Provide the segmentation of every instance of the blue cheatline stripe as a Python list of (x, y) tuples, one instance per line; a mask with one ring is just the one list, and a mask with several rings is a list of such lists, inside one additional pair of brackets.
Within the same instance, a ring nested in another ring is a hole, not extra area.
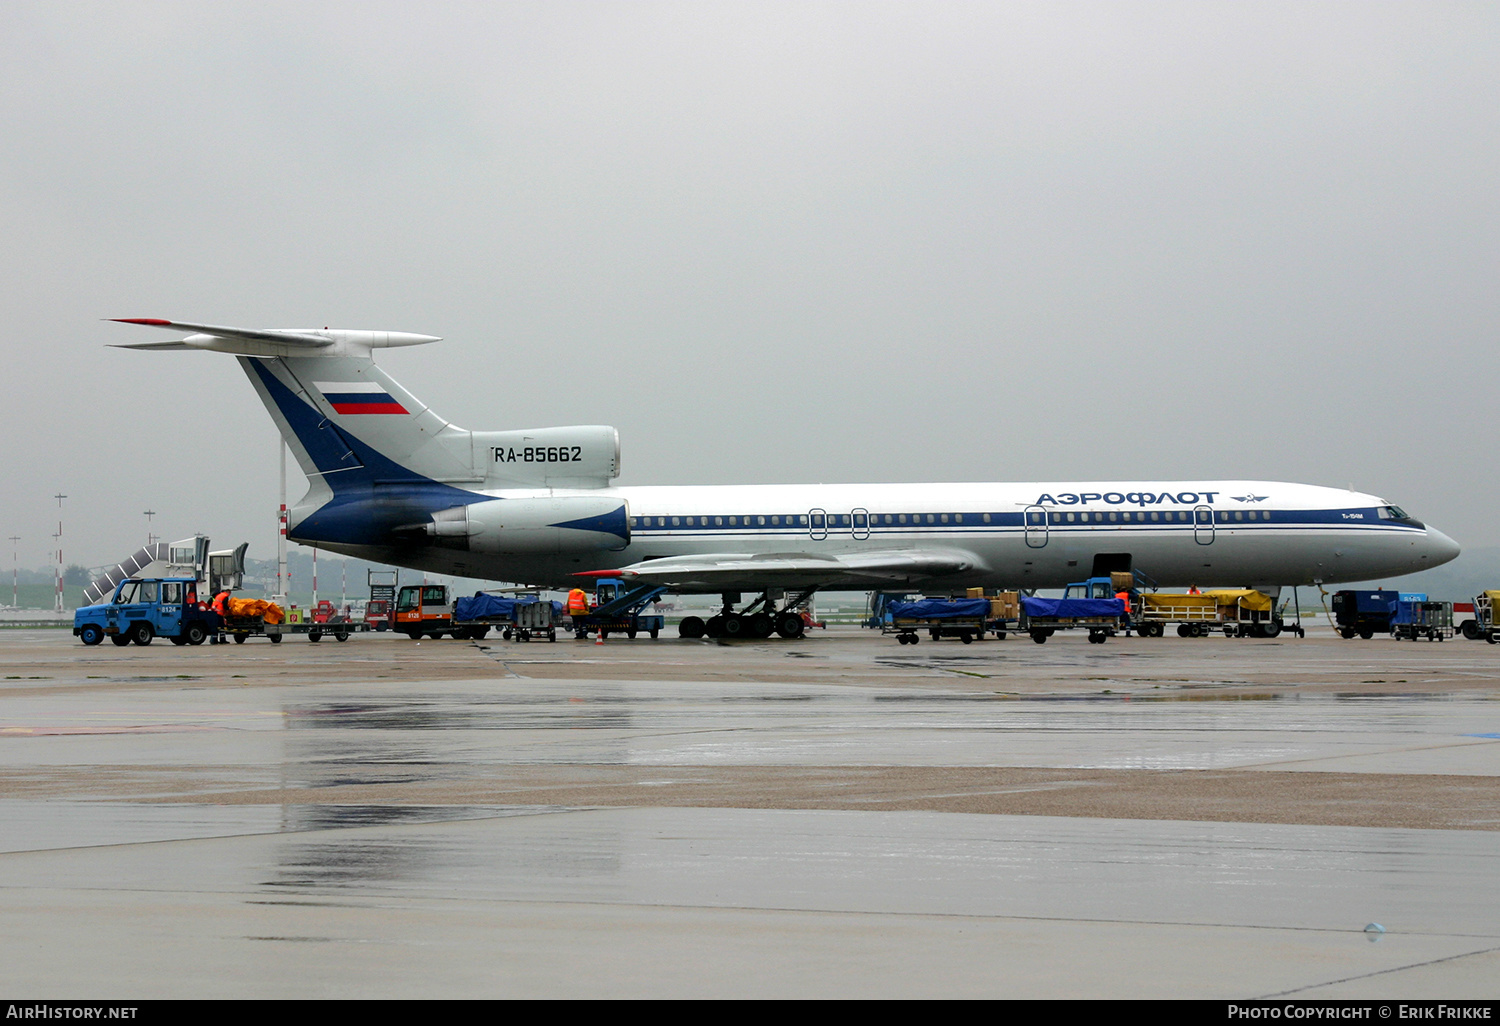
[[(913, 521), (905, 524), (887, 524), (879, 521), (887, 514), (871, 514), (870, 534), (1004, 534), (1021, 529), (1039, 532), (1155, 531), (1166, 532), (1190, 530), (1215, 533), (1278, 530), (1336, 530), (1343, 531), (1424, 533), (1425, 528), (1375, 518), (1350, 518), (1348, 510), (1315, 510), (1311, 511), (1273, 511), (1272, 520), (1195, 521), (1175, 519), (1114, 521), (1094, 519), (1101, 511), (1088, 511), (1090, 520), (1025, 524), (1021, 513), (992, 513), (989, 524), (982, 521), (984, 514), (964, 512), (965, 522), (950, 522), (922, 523), (929, 514), (906, 514)], [(641, 533), (704, 534), (710, 535), (756, 533), (787, 536), (822, 532), (824, 528), (811, 528), (807, 523), (783, 525), (706, 523), (709, 519), (727, 521), (730, 515), (690, 515), (698, 523), (686, 524), (689, 514), (637, 516), (634, 530)], [(851, 534), (856, 528), (847, 523), (827, 525), (828, 535)], [(677, 525), (655, 523), (662, 519), (677, 519)], [(736, 519), (750, 519), (740, 514), (734, 514)], [(1132, 517), (1146, 515), (1132, 510)], [(783, 515), (790, 522), (794, 517)]]

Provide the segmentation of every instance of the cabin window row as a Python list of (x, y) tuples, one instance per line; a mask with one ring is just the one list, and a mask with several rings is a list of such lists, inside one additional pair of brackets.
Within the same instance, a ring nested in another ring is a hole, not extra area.
[[(1209, 523), (1209, 510), (1191, 511), (1163, 511), (1053, 512), (1033, 512), (1027, 514), (1027, 523), (1034, 525), (1088, 523)], [(773, 515), (708, 515), (630, 517), (630, 528), (703, 527), (809, 527), (809, 514)], [(867, 514), (870, 527), (881, 526), (964, 524), (991, 524), (994, 518), (988, 513), (966, 515), (962, 513)], [(818, 516), (816, 527), (839, 527), (864, 526), (866, 515), (827, 514)], [(1218, 511), (1218, 522), (1271, 521), (1270, 510)]]
[[(1053, 512), (1049, 514), (1034, 512), (1027, 514), (1027, 521), (1030, 525), (1089, 523), (1157, 523), (1168, 522), (1209, 524), (1212, 511), (1206, 509), (1194, 511), (1126, 511), (1092, 512)], [(1269, 510), (1233, 511), (1219, 511), (1218, 522), (1270, 521), (1271, 515)]]

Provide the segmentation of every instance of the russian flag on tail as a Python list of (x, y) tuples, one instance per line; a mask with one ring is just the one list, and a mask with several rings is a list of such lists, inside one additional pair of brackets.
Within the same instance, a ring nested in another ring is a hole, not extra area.
[(338, 414), (408, 414), (407, 410), (377, 382), (318, 382), (314, 383)]

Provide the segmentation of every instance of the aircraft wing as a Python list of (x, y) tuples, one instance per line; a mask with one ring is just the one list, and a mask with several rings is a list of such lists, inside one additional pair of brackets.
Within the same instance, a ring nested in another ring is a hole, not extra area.
[(888, 550), (834, 554), (797, 552), (760, 554), (730, 553), (669, 557), (633, 564), (617, 571), (623, 579), (662, 585), (677, 590), (725, 591), (762, 589), (768, 587), (798, 588), (863, 587), (905, 584), (970, 570), (980, 562), (974, 554), (960, 550)]

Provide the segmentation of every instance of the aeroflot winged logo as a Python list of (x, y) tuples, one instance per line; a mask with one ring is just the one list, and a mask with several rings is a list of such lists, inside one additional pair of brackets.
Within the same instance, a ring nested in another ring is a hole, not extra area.
[(314, 381), (315, 385), (338, 414), (405, 414), (409, 412), (377, 382), (324, 382)]

